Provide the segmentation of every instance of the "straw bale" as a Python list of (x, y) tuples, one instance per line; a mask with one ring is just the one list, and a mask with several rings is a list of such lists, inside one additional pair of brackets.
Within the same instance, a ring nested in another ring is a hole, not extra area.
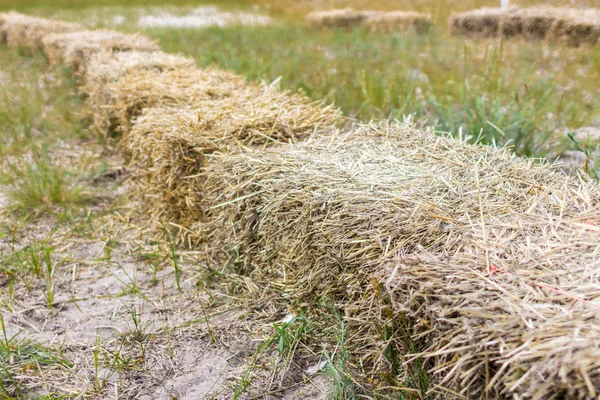
[(502, 9), (486, 8), (452, 15), (450, 19), (451, 32), (456, 35), (462, 35), (478, 37), (521, 37), (531, 40), (545, 40), (559, 42), (572, 46), (578, 46), (584, 44), (600, 44), (600, 10), (590, 9), (555, 8), (546, 6), (528, 8), (514, 8)]
[(375, 12), (357, 11), (351, 8), (346, 8), (344, 9), (340, 9), (324, 11), (317, 11), (309, 13), (306, 17), (306, 19), (310, 26), (317, 28), (330, 28), (337, 27), (346, 28), (358, 25), (362, 23)]
[(83, 82), (82, 91), (87, 94), (93, 93), (105, 86), (110, 82), (115, 82), (122, 78), (127, 72), (134, 70), (151, 70), (161, 72), (189, 68), (194, 68), (196, 61), (192, 58), (168, 54), (161, 51), (151, 52), (129, 51), (131, 52), (109, 51), (103, 50), (96, 53), (91, 56), (86, 69), (85, 81)]
[(119, 82), (127, 73), (137, 70), (146, 70), (158, 72), (171, 71), (182, 69), (194, 69), (195, 61), (191, 58), (159, 52), (141, 52), (137, 51), (119, 52), (102, 50), (92, 55), (89, 60), (81, 89), (88, 97), (88, 103), (94, 105), (94, 118), (106, 131), (110, 112), (105, 107), (111, 103), (111, 96), (107, 90), (107, 85)]
[(163, 70), (133, 69), (125, 73), (121, 79), (109, 83), (103, 88), (98, 88), (98, 93), (88, 99), (94, 116), (94, 122), (97, 128), (109, 135), (119, 132), (126, 133), (130, 130), (132, 119), (141, 114), (142, 110), (147, 107), (174, 106), (200, 103), (205, 100), (213, 100), (232, 97), (237, 89), (244, 87), (246, 83), (245, 78), (230, 72), (211, 68), (200, 70), (193, 68), (186, 67)]
[(44, 51), (50, 62), (54, 64), (65, 64), (71, 67), (76, 71), (80, 72), (84, 72), (88, 61), (93, 54), (102, 50), (117, 51), (142, 51), (149, 52), (160, 51), (158, 45), (150, 39), (140, 34), (124, 34), (116, 31), (108, 30), (87, 31), (73, 32), (69, 33), (48, 35), (43, 40)]
[(459, 35), (475, 37), (497, 37), (499, 34), (500, 19), (506, 14), (505, 10), (497, 8), (483, 8), (458, 14), (451, 15), (449, 23), (451, 32), (454, 35)]
[(426, 367), (433, 381), (431, 395), (446, 398), (592, 399), (600, 393), (600, 333), (598, 276), (600, 272), (600, 187), (583, 177), (572, 179), (534, 160), (517, 158), (510, 150), (473, 145), (410, 125), (382, 123), (340, 136), (316, 138), (294, 146), (280, 146), (242, 153), (219, 153), (205, 168), (204, 197), (205, 219), (193, 228), (210, 262), (232, 261), (257, 281), (270, 282), (286, 297), (298, 297), (311, 307), (324, 297), (329, 297), (348, 327), (345, 346), (355, 353), (348, 365), (361, 365), (366, 379), (358, 381), (368, 387), (408, 381), (411, 368)]
[(37, 50), (41, 50), (43, 46), (42, 40), (47, 35), (55, 33), (59, 33), (80, 31), (84, 29), (82, 25), (76, 23), (72, 23), (42, 18), (34, 17), (13, 12), (0, 15), (0, 43), (5, 43), (11, 48), (22, 47)]
[(373, 31), (392, 31), (397, 30), (405, 32), (412, 30), (419, 33), (426, 33), (432, 25), (432, 18), (430, 14), (406, 11), (394, 11), (388, 12), (375, 13), (364, 20), (364, 24)]
[(302, 140), (315, 131), (330, 132), (335, 129), (335, 124), (340, 121), (340, 112), (332, 106), (324, 106), (298, 94), (287, 93), (266, 84), (250, 84), (236, 91), (234, 96), (221, 99), (203, 101), (187, 107), (175, 108), (147, 108), (135, 122), (131, 131), (123, 143), (126, 153), (130, 154), (132, 169), (140, 185), (138, 191), (156, 220), (175, 222), (182, 227), (189, 226), (203, 217), (203, 211), (200, 205), (202, 193), (199, 189), (203, 180), (202, 170), (208, 161), (206, 156), (216, 152), (240, 152), (250, 146), (261, 147)]

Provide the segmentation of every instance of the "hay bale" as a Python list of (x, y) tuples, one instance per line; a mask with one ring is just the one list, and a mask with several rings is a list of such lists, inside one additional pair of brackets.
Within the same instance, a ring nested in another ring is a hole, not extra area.
[(65, 64), (73, 68), (75, 71), (83, 73), (92, 54), (103, 50), (112, 51), (135, 51), (150, 52), (161, 51), (156, 43), (150, 39), (140, 34), (124, 34), (116, 31), (108, 30), (96, 30), (90, 31), (85, 31), (48, 35), (43, 40), (43, 49), (50, 62), (54, 64)]
[(122, 78), (126, 73), (135, 70), (150, 70), (159, 72), (190, 68), (195, 68), (195, 59), (178, 55), (173, 55), (165, 53), (161, 51), (151, 52), (130, 51), (126, 52), (102, 50), (92, 55), (87, 65), (85, 77), (81, 90), (86, 94), (90, 94), (95, 92), (106, 86), (110, 82), (115, 82)]
[(147, 108), (135, 122), (130, 133), (123, 141), (123, 147), (130, 156), (132, 168), (139, 184), (140, 197), (145, 198), (148, 210), (153, 214), (154, 220), (174, 222), (181, 227), (189, 226), (203, 217), (201, 188), (203, 179), (202, 170), (207, 162), (207, 155), (216, 152), (238, 152), (250, 146), (261, 147), (284, 143), (300, 141), (316, 131), (331, 133), (341, 118), (340, 111), (331, 106), (325, 107), (301, 95), (284, 92), (265, 84), (249, 84), (235, 91), (234, 95), (226, 98), (202, 101), (183, 108)]
[(111, 104), (112, 99), (107, 87), (118, 82), (127, 74), (136, 70), (142, 70), (158, 72), (171, 71), (183, 69), (194, 69), (195, 62), (193, 59), (177, 55), (172, 55), (162, 52), (141, 52), (137, 51), (119, 52), (102, 50), (92, 55), (88, 63), (81, 88), (82, 92), (88, 96), (87, 102), (92, 104), (94, 113), (93, 118), (105, 132), (109, 127), (110, 111), (106, 107)]
[(362, 24), (366, 19), (377, 13), (366, 11), (358, 11), (351, 8), (347, 8), (343, 9), (340, 9), (324, 11), (317, 11), (309, 13), (306, 17), (307, 22), (311, 27), (318, 28), (335, 28), (333, 27), (348, 28)]
[(451, 34), (458, 36), (481, 37), (497, 37), (499, 34), (499, 29), (502, 17), (506, 14), (507, 10), (496, 8), (483, 8), (457, 14), (452, 14), (449, 22)]
[[(573, 9), (559, 8), (554, 11), (557, 20), (548, 33), (546, 39), (556, 41), (561, 41), (570, 46), (576, 47), (586, 44), (600, 44), (600, 10), (596, 9)], [(540, 13), (544, 12), (543, 8)]]
[(451, 34), (475, 37), (522, 37), (529, 40), (545, 40), (563, 43), (572, 46), (578, 46), (584, 44), (600, 44), (600, 10), (589, 9), (556, 8), (544, 6), (523, 8), (494, 9), (486, 8), (452, 15), (450, 19)]
[(139, 116), (145, 107), (175, 106), (200, 103), (205, 100), (215, 100), (233, 96), (236, 90), (247, 85), (244, 78), (231, 72), (210, 68), (201, 70), (185, 67), (187, 68), (175, 68), (171, 70), (133, 69), (126, 72), (121, 79), (109, 83), (105, 86), (98, 89), (96, 94), (88, 99), (94, 116), (94, 122), (98, 129), (108, 135), (129, 132), (133, 118)]
[(21, 47), (37, 50), (41, 50), (43, 46), (42, 40), (47, 35), (55, 33), (59, 33), (80, 31), (84, 29), (82, 25), (76, 23), (72, 23), (42, 18), (34, 17), (13, 12), (0, 15), (0, 43), (5, 43), (10, 47), (14, 48)]
[(424, 33), (428, 32), (432, 25), (432, 18), (430, 14), (406, 11), (395, 11), (391, 12), (387, 12), (375, 13), (364, 20), (364, 25), (371, 29), (373, 31), (385, 32), (398, 30), (403, 32), (412, 31), (419, 33)]
[(442, 398), (595, 398), (600, 392), (600, 321), (597, 314), (600, 304), (597, 277), (600, 272), (600, 188), (597, 183), (569, 178), (533, 160), (517, 158), (510, 150), (473, 145), (412, 126), (379, 124), (343, 136), (318, 138), (295, 146), (278, 146), (262, 151), (218, 154), (204, 169), (203, 202), (207, 217), (194, 228), (210, 261), (245, 265), (245, 271), (259, 282), (270, 282), (287, 296), (297, 297), (313, 307), (323, 296), (329, 297), (347, 323), (346, 348), (356, 352), (347, 364), (361, 366), (365, 387), (399, 385), (411, 379), (407, 372), (423, 363), (433, 381), (430, 396), (437, 394)]

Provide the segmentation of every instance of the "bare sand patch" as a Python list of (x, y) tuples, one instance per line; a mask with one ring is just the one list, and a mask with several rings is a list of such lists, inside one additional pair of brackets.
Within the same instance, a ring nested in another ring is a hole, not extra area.
[(222, 11), (216, 7), (208, 6), (195, 8), (187, 14), (183, 15), (177, 15), (167, 11), (163, 11), (156, 14), (149, 14), (141, 16), (138, 21), (138, 26), (145, 28), (203, 28), (215, 26), (222, 27), (234, 25), (267, 25), (273, 22), (271, 18), (265, 15), (255, 14), (244, 12)]

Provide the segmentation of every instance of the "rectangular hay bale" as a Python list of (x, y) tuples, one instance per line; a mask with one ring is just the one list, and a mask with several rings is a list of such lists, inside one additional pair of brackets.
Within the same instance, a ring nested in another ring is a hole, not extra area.
[(343, 9), (340, 9), (324, 11), (317, 11), (309, 13), (306, 17), (306, 20), (311, 27), (318, 28), (335, 28), (333, 27), (348, 28), (362, 24), (373, 12), (358, 11), (351, 8), (347, 8)]
[(91, 108), (94, 113), (94, 120), (96, 127), (107, 135), (112, 135), (116, 133), (128, 133), (131, 128), (132, 120), (140, 114), (144, 108), (166, 106), (174, 106), (199, 103), (205, 100), (214, 100), (233, 96), (236, 89), (246, 86), (245, 78), (230, 72), (212, 68), (200, 69), (186, 67), (167, 70), (132, 69), (126, 72), (120, 79), (111, 82), (98, 90), (96, 95), (89, 98)]
[(487, 8), (451, 15), (450, 20), (451, 34), (475, 37), (521, 37), (528, 40), (544, 40), (561, 43), (571, 46), (579, 46), (585, 44), (600, 44), (600, 10), (592, 9), (577, 9), (562, 7), (557, 8), (545, 6), (522, 8), (515, 7), (504, 9)]
[[(352, 378), (366, 387), (389, 386), (391, 380), (406, 383), (405, 368), (427, 368), (433, 392), (443, 398), (552, 398), (589, 399), (600, 393), (600, 292), (597, 285), (600, 272), (600, 188), (596, 181), (569, 178), (534, 160), (517, 158), (510, 150), (468, 144), (465, 140), (438, 136), (415, 125), (380, 123), (341, 136), (317, 138), (294, 146), (277, 146), (264, 150), (219, 154), (204, 168), (203, 201), (206, 217), (193, 228), (208, 262), (222, 263), (239, 252), (237, 261), (254, 282), (274, 282), (285, 298), (293, 297), (316, 307), (317, 299), (329, 298), (345, 321), (349, 365), (360, 365), (364, 376)], [(404, 346), (410, 333), (410, 349)]]
[(88, 30), (84, 31), (48, 35), (43, 40), (43, 48), (46, 55), (50, 62), (54, 64), (66, 64), (78, 72), (84, 73), (89, 59), (93, 54), (103, 50), (112, 51), (134, 51), (151, 52), (160, 51), (160, 49), (154, 41), (140, 34), (126, 34), (110, 30)]
[(394, 11), (390, 12), (385, 12), (375, 13), (369, 16), (363, 21), (364, 25), (374, 31), (380, 32), (399, 31), (405, 32), (412, 31), (419, 33), (424, 33), (428, 32), (432, 25), (432, 18), (430, 14), (408, 11)]
[(160, 51), (156, 52), (145, 52), (135, 51), (123, 52), (103, 50), (91, 55), (81, 87), (81, 91), (86, 94), (95, 114), (94, 119), (105, 132), (108, 127), (108, 123), (110, 110), (105, 109), (111, 104), (111, 96), (109, 86), (118, 82), (127, 74), (137, 70), (153, 71), (158, 73), (178, 70), (195, 69), (195, 63), (194, 59), (176, 55), (171, 55)]
[(131, 159), (131, 165), (140, 187), (139, 193), (146, 198), (147, 209), (151, 210), (155, 220), (174, 222), (185, 228), (203, 217), (203, 211), (200, 205), (203, 193), (199, 190), (203, 178), (202, 171), (210, 154), (217, 152), (238, 152), (249, 147), (264, 147), (276, 144), (301, 141), (315, 132), (332, 132), (341, 118), (341, 112), (332, 106), (323, 106), (301, 95), (285, 92), (265, 84), (250, 84), (237, 90), (230, 97), (202, 101), (186, 107), (147, 108), (135, 122), (130, 133), (122, 140), (122, 146)]
[(43, 47), (42, 39), (49, 34), (57, 33), (74, 32), (84, 30), (83, 26), (77, 23), (72, 23), (30, 16), (14, 12), (5, 13), (0, 15), (0, 43), (5, 43), (12, 48), (22, 47), (40, 51)]

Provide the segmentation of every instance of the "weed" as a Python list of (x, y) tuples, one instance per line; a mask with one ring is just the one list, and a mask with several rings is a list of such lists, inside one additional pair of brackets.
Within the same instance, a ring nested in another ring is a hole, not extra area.
[(576, 150), (582, 152), (585, 156), (584, 172), (590, 176), (595, 179), (600, 179), (600, 171), (595, 165), (594, 161), (594, 156), (597, 155), (600, 148), (600, 144), (595, 144), (588, 138), (587, 142), (584, 143), (575, 137), (574, 133), (568, 132), (568, 137), (575, 149)]
[(51, 255), (53, 248), (49, 247), (43, 248), (43, 258), (46, 265), (46, 272), (45, 276), (46, 288), (46, 297), (48, 308), (52, 309), (54, 302), (54, 276), (55, 270), (54, 266), (52, 262)]
[(52, 349), (42, 346), (42, 345), (26, 339), (19, 339), (17, 334), (9, 338), (7, 333), (4, 318), (2, 313), (0, 313), (0, 327), (2, 335), (0, 342), (0, 394), (12, 399), (30, 398), (28, 392), (21, 383), (31, 374), (42, 374), (44, 368), (62, 369), (67, 371), (73, 368), (73, 364), (59, 353)]
[(137, 308), (134, 305), (129, 311), (129, 313), (133, 323), (133, 329), (131, 333), (133, 340), (139, 345), (140, 349), (140, 361), (143, 363), (146, 359), (146, 346), (150, 336), (146, 331), (147, 325), (142, 322), (142, 316)]
[(59, 207), (63, 210), (75, 205), (84, 203), (92, 198), (91, 194), (82, 192), (80, 188), (74, 181), (73, 175), (62, 167), (52, 162), (47, 151), (43, 150), (38, 153), (32, 155), (32, 162), (19, 165), (13, 165), (11, 169), (13, 180), (7, 194), (12, 201), (11, 206), (22, 213), (22, 215), (36, 217), (42, 214), (54, 211)]
[(307, 332), (309, 322), (304, 316), (302, 312), (300, 315), (289, 315), (281, 321), (273, 324), (274, 332), (264, 341), (260, 344), (254, 353), (248, 366), (240, 378), (234, 392), (233, 399), (237, 399), (248, 390), (253, 381), (254, 371), (258, 368), (262, 368), (257, 362), (275, 343), (280, 356), (285, 360), (283, 370), (282, 379), (284, 378), (290, 363), (294, 356), (298, 345), (302, 340)]
[(347, 371), (348, 365), (348, 351), (346, 347), (346, 339), (347, 331), (345, 323), (341, 315), (330, 305), (326, 298), (323, 303), (326, 308), (330, 309), (337, 323), (337, 344), (334, 353), (329, 355), (326, 351), (324, 355), (327, 362), (325, 369), (325, 373), (329, 376), (332, 382), (332, 390), (329, 396), (334, 400), (343, 400), (357, 397), (358, 390), (357, 386)]

